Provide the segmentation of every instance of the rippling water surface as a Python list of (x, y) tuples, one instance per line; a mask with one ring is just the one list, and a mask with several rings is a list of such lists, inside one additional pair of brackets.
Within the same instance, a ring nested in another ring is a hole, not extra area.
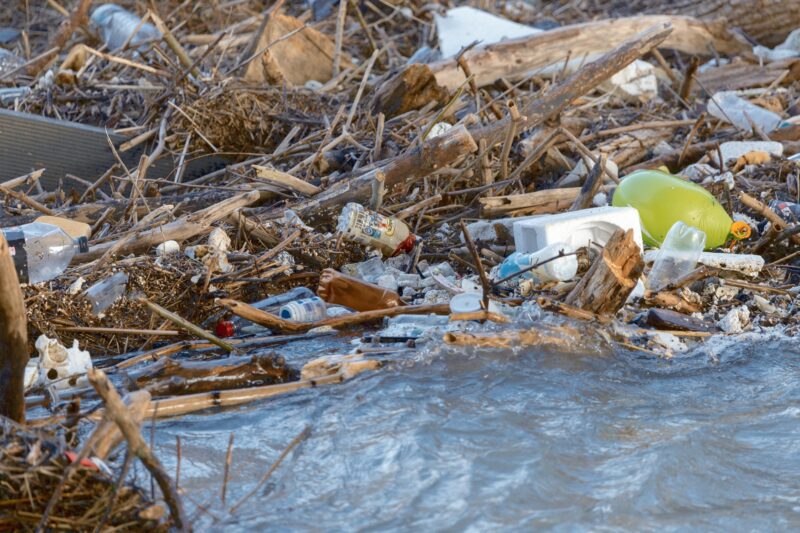
[[(201, 530), (323, 530), (446, 529), (480, 531), (500, 529), (617, 530), (796, 530), (800, 525), (800, 346), (793, 340), (749, 338), (738, 342), (714, 342), (690, 355), (665, 362), (637, 351), (600, 355), (563, 355), (531, 350), (512, 351), (433, 348), (395, 357), (396, 363), (338, 386), (309, 390), (236, 408), (158, 423), (156, 443), (159, 456), (173, 472), (176, 465), (175, 435), (182, 436), (181, 484)], [(220, 496), (228, 437), (234, 432), (234, 450), (227, 496), (228, 506), (250, 491), (285, 447), (308, 424), (312, 434), (285, 459), (266, 485), (233, 515), (223, 509)], [(322, 353), (342, 353), (346, 342), (325, 340), (282, 349), (288, 360), (299, 364)]]

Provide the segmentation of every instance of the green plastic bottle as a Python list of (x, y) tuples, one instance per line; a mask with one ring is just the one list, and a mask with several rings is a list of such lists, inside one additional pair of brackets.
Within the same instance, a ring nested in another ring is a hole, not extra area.
[(641, 218), (643, 239), (644, 243), (653, 246), (660, 246), (672, 226), (679, 220), (706, 233), (706, 250), (724, 246), (732, 230), (733, 221), (719, 202), (704, 188), (691, 182), (658, 170), (638, 170), (625, 177), (615, 191), (612, 202), (612, 206), (636, 208)]

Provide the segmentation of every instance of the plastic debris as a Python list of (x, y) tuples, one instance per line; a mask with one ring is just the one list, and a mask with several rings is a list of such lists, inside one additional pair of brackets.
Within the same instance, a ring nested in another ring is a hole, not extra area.
[(751, 120), (763, 133), (769, 133), (778, 128), (782, 120), (779, 115), (754, 104), (738, 96), (735, 92), (725, 91), (714, 94), (708, 103), (708, 112), (715, 117), (724, 122), (732, 124), (738, 128), (747, 132), (752, 132)]
[(739, 306), (727, 312), (727, 314), (717, 322), (718, 327), (728, 334), (742, 333), (749, 324), (750, 322), (750, 314), (749, 309), (745, 306)]
[(461, 49), (477, 41), (482, 45), (492, 44), (505, 40), (528, 36), (541, 32), (541, 30), (513, 22), (484, 11), (467, 6), (462, 6), (447, 10), (446, 15), (433, 14), (439, 39), (439, 48), (444, 58), (452, 57), (459, 53)]
[(66, 379), (85, 374), (92, 366), (91, 356), (88, 351), (80, 350), (78, 340), (74, 339), (72, 347), (68, 349), (57, 339), (52, 339), (42, 334), (35, 342), (35, 347), (39, 354), (40, 380), (44, 385), (52, 385), (58, 389), (68, 388), (76, 385), (75, 379)]
[(668, 232), (663, 244), (657, 254), (652, 268), (647, 280), (646, 286), (649, 290), (656, 291), (660, 290), (672, 282), (679, 279), (689, 273), (695, 268), (697, 261), (705, 246), (707, 236), (700, 230), (689, 226), (678, 220)]
[(127, 273), (123, 272), (117, 272), (112, 276), (94, 284), (84, 292), (84, 296), (88, 299), (92, 306), (93, 315), (100, 316), (119, 299), (124, 296), (129, 278)]
[(373, 247), (383, 252), (384, 256), (393, 256), (403, 252), (410, 252), (416, 242), (417, 236), (413, 235), (405, 223), (392, 217), (387, 217), (371, 211), (356, 203), (348, 203), (343, 210), (338, 220), (337, 230), (347, 239), (360, 244)]
[(123, 8), (114, 4), (105, 4), (96, 8), (92, 13), (90, 20), (90, 28), (99, 35), (110, 51), (115, 51), (123, 47), (126, 43), (133, 48), (139, 47), (141, 51), (145, 50), (146, 43), (160, 39), (162, 35), (151, 23), (142, 21), (138, 16)]

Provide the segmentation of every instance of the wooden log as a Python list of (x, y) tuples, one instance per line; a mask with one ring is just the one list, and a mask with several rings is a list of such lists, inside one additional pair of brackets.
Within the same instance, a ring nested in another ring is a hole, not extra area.
[[(87, 439), (85, 446), (89, 446), (92, 448), (91, 455), (99, 458), (105, 460), (109, 455), (124, 439), (124, 438), (118, 427), (108, 415), (105, 413), (102, 419), (95, 428)], [(126, 406), (130, 414), (131, 419), (138, 424), (141, 422), (150, 404), (151, 395), (146, 391), (135, 391), (128, 394), (123, 398), (123, 402)]]
[[(263, 192), (257, 191), (250, 191), (222, 201), (198, 212), (188, 214), (174, 221), (152, 229), (143, 230), (134, 236), (123, 237), (128, 240), (117, 249), (116, 253), (121, 255), (145, 252), (168, 240), (182, 241), (194, 237), (210, 230), (213, 223), (225, 218), (233, 212), (242, 207), (251, 205), (261, 200)], [(118, 245), (120, 241), (116, 240), (107, 242), (91, 247), (89, 252), (77, 255), (74, 262), (83, 263), (88, 262), (101, 257), (108, 251)]]
[(666, 309), (650, 308), (645, 317), (645, 324), (652, 327), (660, 330), (702, 332), (709, 332), (719, 330), (713, 325), (707, 324), (690, 316), (674, 311)]
[(428, 175), (439, 169), (444, 168), (470, 153), (477, 151), (477, 144), (464, 126), (456, 126), (443, 135), (432, 139), (383, 164), (379, 167), (359, 176), (345, 180), (335, 184), (313, 198), (292, 208), (303, 218), (313, 219), (329, 209), (350, 202), (368, 203), (372, 193), (372, 183), (376, 178), (377, 173), (381, 172), (384, 176), (384, 184), (387, 189), (398, 184), (410, 182)]
[(565, 299), (565, 303), (599, 314), (613, 315), (625, 305), (628, 297), (635, 287), (644, 269), (644, 262), (641, 251), (633, 239), (633, 230), (617, 230), (608, 241), (604, 249), (581, 280)]
[(275, 169), (257, 165), (251, 166), (256, 170), (256, 174), (258, 178), (283, 188), (288, 189), (294, 192), (298, 192), (307, 196), (312, 196), (320, 192), (320, 188), (312, 184), (297, 178), (287, 173)]
[[(622, 42), (610, 51), (594, 61), (584, 66), (560, 83), (554, 86), (540, 98), (531, 101), (520, 110), (522, 116), (517, 133), (533, 128), (558, 115), (578, 98), (592, 90), (634, 61), (657, 47), (672, 33), (673, 27), (667, 22), (661, 22)], [(476, 143), (485, 138), (489, 148), (503, 141), (512, 121), (511, 116), (470, 131)]]
[(288, 332), (303, 332), (317, 327), (328, 326), (333, 328), (360, 324), (374, 320), (406, 314), (450, 314), (449, 304), (436, 304), (403, 306), (371, 311), (361, 312), (323, 320), (307, 323), (294, 322), (286, 320), (251, 306), (245, 303), (230, 299), (220, 299), (216, 302), (229, 310), (234, 314), (275, 331)]
[(27, 345), (27, 323), (23, 297), (18, 278), (8, 244), (3, 233), (0, 231), (0, 414), (20, 423), (25, 423), (24, 378), (24, 373), (29, 357)]
[(284, 358), (270, 354), (252, 355), (254, 356), (229, 357), (222, 359), (206, 361), (182, 361), (167, 357), (161, 358), (156, 362), (130, 375), (137, 387), (148, 390), (153, 396), (188, 394), (289, 382), (298, 379), (298, 372), (286, 365)]
[(382, 113), (388, 118), (403, 114), (409, 111), (422, 108), (430, 102), (436, 102), (440, 105), (444, 105), (449, 97), (449, 91), (438, 84), (436, 78), (428, 65), (418, 64), (411, 64), (397, 75), (392, 77), (382, 84), (376, 91), (371, 102), (371, 106), (375, 114)]
[(782, 42), (789, 33), (800, 26), (800, 4), (795, 0), (726, 0), (703, 0), (696, 2), (689, 2), (685, 0), (633, 0), (624, 3), (624, 8), (618, 10), (622, 13), (671, 13), (677, 15), (694, 17), (706, 21), (712, 21), (733, 28), (741, 28), (751, 37), (768, 46), (773, 46)]
[[(586, 56), (604, 53), (652, 26), (670, 24), (675, 31), (658, 46), (696, 55), (710, 55), (711, 44), (718, 53), (729, 54), (750, 50), (748, 46), (728, 33), (723, 24), (707, 23), (688, 17), (658, 15), (610, 19), (567, 26), (529, 36), (472, 49), (464, 54), (464, 58), (469, 66), (477, 85), (482, 86), (490, 84), (501, 78), (512, 79), (522, 77), (549, 66), (564, 62), (569, 57), (580, 60)], [(430, 65), (438, 84), (452, 90), (463, 84), (466, 78), (455, 59), (447, 59)]]
[(127, 441), (129, 452), (138, 457), (154, 478), (159, 486), (169, 508), (175, 528), (182, 531), (189, 531), (191, 527), (185, 513), (179, 496), (175, 487), (161, 463), (148, 446), (141, 434), (138, 424), (134, 421), (115, 388), (101, 370), (92, 368), (88, 373), (88, 379), (104, 402), (108, 415), (118, 426)]
[[(530, 193), (480, 198), (479, 201), (482, 205), (481, 214), (485, 217), (495, 217), (503, 215), (520, 216), (524, 215), (547, 214), (557, 213), (569, 209), (581, 193), (582, 188), (578, 187), (547, 189)], [(598, 190), (608, 191), (611, 187), (603, 187)]]

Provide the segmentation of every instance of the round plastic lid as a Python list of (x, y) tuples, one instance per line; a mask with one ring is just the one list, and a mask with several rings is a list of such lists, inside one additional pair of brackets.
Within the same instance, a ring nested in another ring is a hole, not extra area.
[(476, 292), (469, 292), (465, 293), (459, 294), (451, 298), (450, 305), (451, 312), (455, 314), (477, 312), (482, 310), (482, 301), (483, 299), (481, 294)]

